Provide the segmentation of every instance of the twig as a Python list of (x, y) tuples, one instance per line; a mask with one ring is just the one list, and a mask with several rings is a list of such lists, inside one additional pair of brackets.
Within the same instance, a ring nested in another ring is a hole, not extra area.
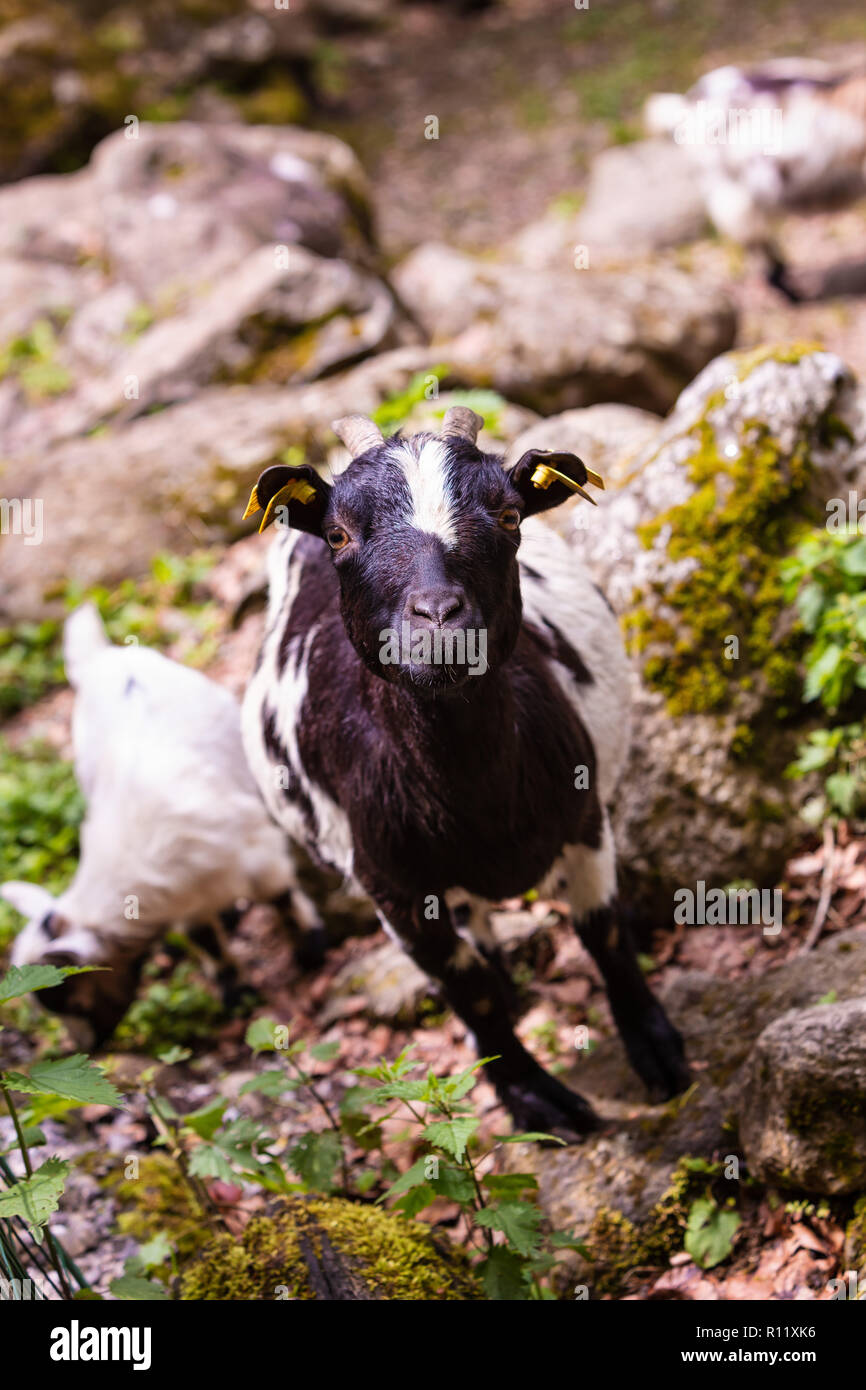
[(800, 955), (809, 952), (819, 940), (830, 905), (834, 886), (833, 879), (835, 864), (835, 838), (832, 824), (826, 820), (823, 830), (824, 864), (819, 898), (814, 920), (801, 950)]

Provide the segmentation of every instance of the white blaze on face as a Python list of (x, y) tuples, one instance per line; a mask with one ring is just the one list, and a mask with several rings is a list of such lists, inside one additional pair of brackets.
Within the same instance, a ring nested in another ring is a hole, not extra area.
[(410, 492), (411, 506), (410, 524), (416, 528), (439, 537), (447, 548), (452, 548), (456, 543), (456, 529), (454, 521), (454, 498), (451, 488), (449, 452), (447, 446), (437, 439), (424, 441), (417, 453), (409, 441), (395, 456), (395, 461), (402, 469)]

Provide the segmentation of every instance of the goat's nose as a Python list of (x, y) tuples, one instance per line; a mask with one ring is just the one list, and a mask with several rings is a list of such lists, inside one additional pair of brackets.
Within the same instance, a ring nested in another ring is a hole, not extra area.
[(440, 625), (448, 618), (462, 609), (464, 605), (463, 595), (456, 591), (430, 591), (412, 595), (410, 600), (413, 614), (425, 617)]

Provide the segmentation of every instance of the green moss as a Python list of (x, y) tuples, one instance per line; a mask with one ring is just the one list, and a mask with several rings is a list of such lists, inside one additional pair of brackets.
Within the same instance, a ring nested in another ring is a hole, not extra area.
[(785, 1115), (786, 1124), (793, 1132), (808, 1137), (811, 1146), (816, 1144), (820, 1149), (822, 1159), (832, 1174), (850, 1189), (861, 1182), (863, 1173), (862, 1134), (866, 1117), (866, 1097), (831, 1088), (813, 1094), (797, 1096), (790, 1102)]
[[(648, 549), (666, 533), (666, 551), (672, 562), (693, 561), (686, 577), (651, 597), (637, 590), (634, 611), (624, 619), (630, 650), (644, 655), (643, 675), (647, 683), (664, 693), (672, 715), (731, 709), (740, 691), (756, 690), (774, 697), (780, 717), (798, 697), (804, 636), (796, 624), (779, 625), (785, 605), (779, 567), (809, 527), (812, 510), (808, 492), (812, 473), (809, 440), (804, 434), (787, 453), (761, 421), (743, 421), (736, 457), (723, 456), (709, 416), (725, 401), (722, 390), (709, 397), (703, 415), (688, 431), (696, 446), (685, 467), (695, 489), (689, 499), (641, 525), (639, 535)], [(779, 349), (763, 347), (734, 357), (731, 369), (741, 381), (768, 358), (794, 364), (815, 347), (801, 344)], [(741, 759), (751, 752), (755, 733), (742, 723), (734, 733), (733, 754)], [(731, 637), (738, 639), (737, 655), (729, 655)]]
[(370, 1297), (388, 1300), (465, 1301), (482, 1297), (463, 1254), (438, 1245), (426, 1227), (399, 1214), (338, 1198), (312, 1199), (298, 1198), (280, 1199), (270, 1215), (251, 1220), (240, 1238), (224, 1235), (209, 1245), (181, 1278), (181, 1298), (187, 1300), (248, 1300), (275, 1299), (279, 1288), (285, 1288), (291, 1300), (313, 1300), (316, 1296), (310, 1285), (308, 1262), (311, 1255), (320, 1262), (326, 1245), (339, 1254)]
[(852, 1216), (846, 1227), (845, 1258), (847, 1267), (856, 1269), (862, 1279), (866, 1276), (866, 1197), (861, 1197), (855, 1203)]
[(127, 1177), (124, 1171), (114, 1172), (103, 1180), (103, 1185), (114, 1192), (119, 1210), (117, 1224), (119, 1231), (144, 1243), (162, 1230), (167, 1234), (179, 1258), (190, 1257), (208, 1241), (210, 1234), (200, 1207), (196, 1204), (175, 1163), (168, 1154), (155, 1153), (138, 1158), (138, 1177)]
[(594, 1293), (615, 1295), (621, 1292), (630, 1272), (637, 1268), (666, 1266), (671, 1256), (683, 1248), (685, 1226), (693, 1199), (705, 1192), (707, 1180), (705, 1172), (690, 1171), (685, 1156), (674, 1170), (669, 1187), (652, 1208), (645, 1221), (637, 1225), (620, 1212), (605, 1206), (598, 1210), (585, 1242), (593, 1269)]

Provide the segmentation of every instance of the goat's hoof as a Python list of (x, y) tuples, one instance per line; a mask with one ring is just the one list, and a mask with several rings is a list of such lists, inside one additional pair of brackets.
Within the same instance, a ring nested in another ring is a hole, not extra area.
[(325, 964), (329, 942), (328, 930), (323, 925), (305, 929), (300, 933), (293, 945), (293, 954), (296, 962), (302, 971), (313, 973), (321, 969)]
[(569, 1143), (578, 1141), (601, 1126), (602, 1122), (590, 1104), (579, 1094), (570, 1090), (545, 1071), (529, 1081), (507, 1083), (497, 1086), (499, 1097), (511, 1114), (516, 1131), (548, 1133)]
[(660, 1004), (656, 1002), (636, 1024), (632, 1023), (621, 1031), (631, 1064), (649, 1090), (652, 1099), (662, 1101), (667, 1100), (687, 1089), (693, 1080), (686, 1059), (682, 1036), (670, 1021)]

